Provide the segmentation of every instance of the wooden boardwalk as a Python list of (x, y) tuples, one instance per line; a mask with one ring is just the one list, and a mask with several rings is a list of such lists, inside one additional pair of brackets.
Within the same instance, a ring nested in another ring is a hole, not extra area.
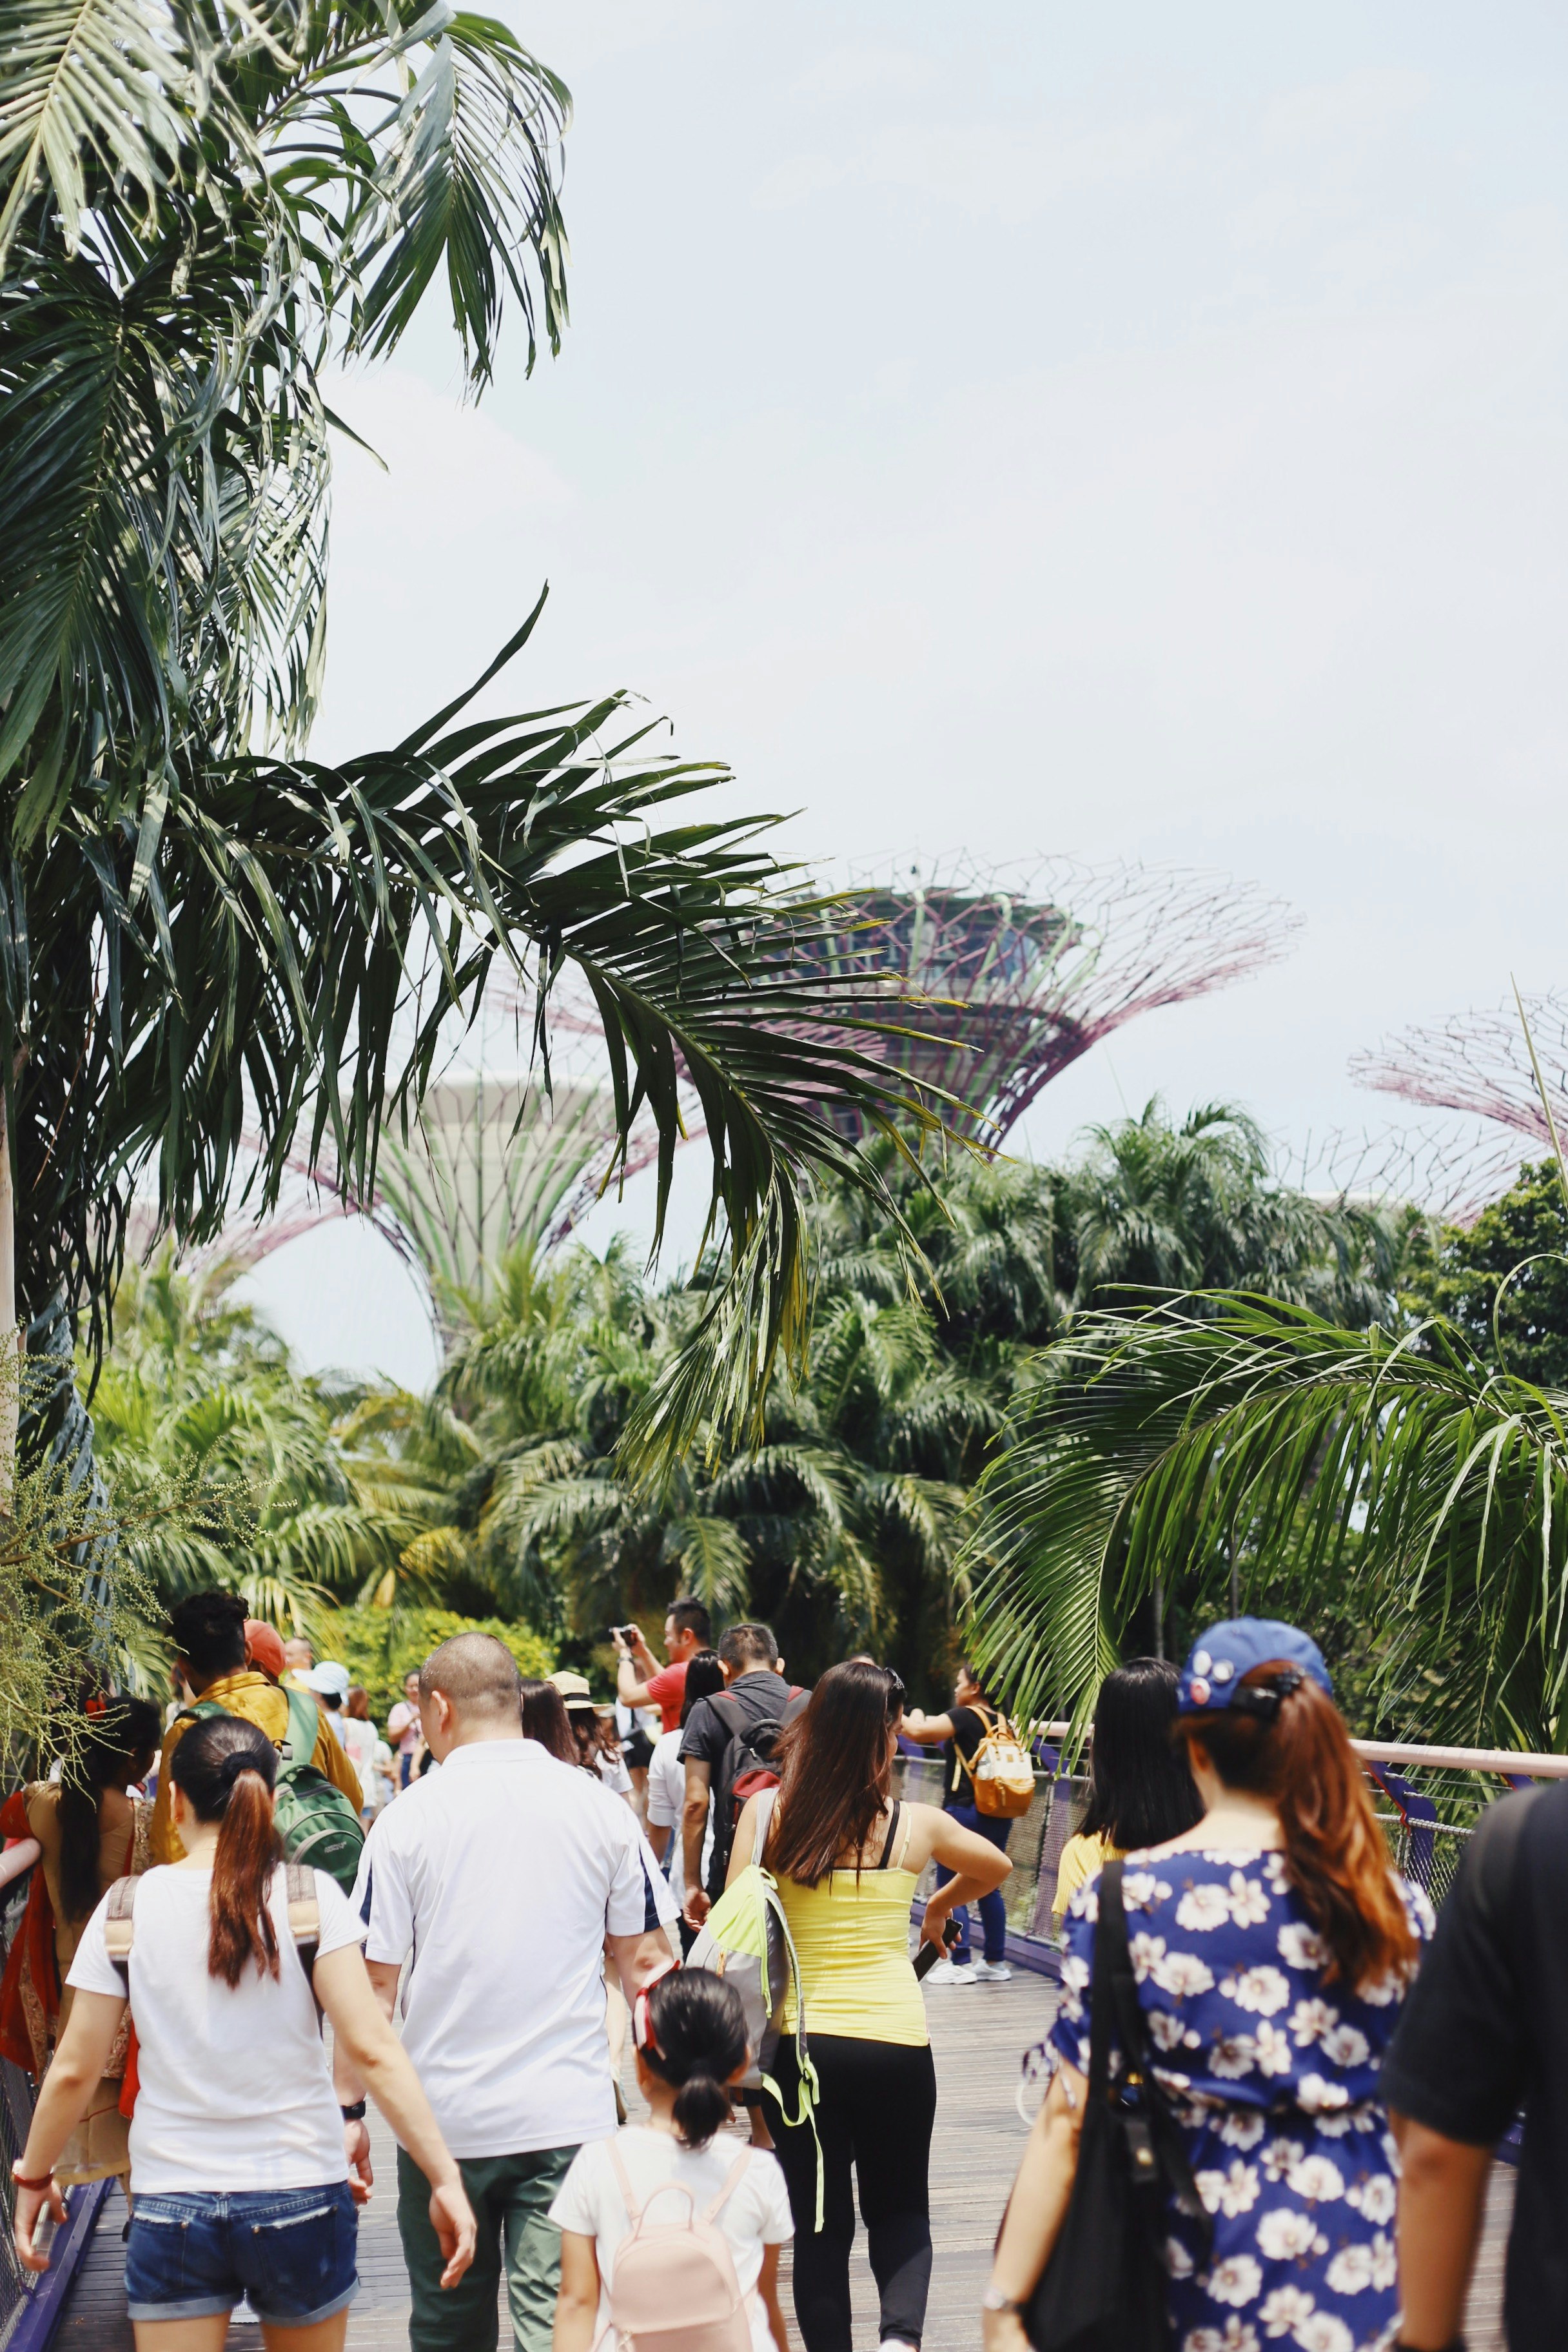
[[(1021, 2053), (1047, 2031), (1056, 1990), (1039, 1977), (1019, 1972), (1009, 1984), (931, 1989), (926, 1997), (940, 2091), (931, 2172), (932, 2216), (936, 2257), (924, 2352), (974, 2352), (979, 2341), (978, 2302), (988, 2273), (991, 2245), (1026, 2132), (1013, 2103)], [(379, 2186), (361, 2221), (361, 2293), (351, 2312), (348, 2352), (405, 2352), (408, 2301), (395, 2221), (394, 2155), (390, 2137), (377, 2121), (374, 2158)], [(104, 2210), (97, 2237), (69, 2296), (57, 2340), (61, 2352), (132, 2352), (121, 2280), (124, 2204), (115, 2191)], [(1500, 2323), (1501, 2259), (1511, 2205), (1512, 2174), (1496, 2167), (1488, 2229), (1467, 2328), (1471, 2352), (1504, 2352)], [(877, 2343), (876, 2302), (861, 2234), (856, 2244), (856, 2343), (872, 2348)], [(260, 2352), (259, 2328), (237, 2325), (229, 2330), (229, 2352)], [(503, 2306), (500, 2319), (501, 2352), (510, 2352)], [(794, 2345), (793, 2310), (787, 2288), (783, 2299)]]

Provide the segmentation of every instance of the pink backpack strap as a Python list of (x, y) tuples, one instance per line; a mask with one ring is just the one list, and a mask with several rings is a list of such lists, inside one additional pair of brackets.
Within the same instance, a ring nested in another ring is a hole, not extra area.
[(719, 2194), (707, 2209), (703, 2216), (704, 2221), (710, 2223), (715, 2221), (721, 2210), (738, 2186), (750, 2163), (752, 2152), (749, 2145), (742, 2148)]
[(641, 2215), (642, 2204), (634, 2190), (616, 2139), (612, 2138), (606, 2143), (611, 2162), (629, 2220), (635, 2227)]

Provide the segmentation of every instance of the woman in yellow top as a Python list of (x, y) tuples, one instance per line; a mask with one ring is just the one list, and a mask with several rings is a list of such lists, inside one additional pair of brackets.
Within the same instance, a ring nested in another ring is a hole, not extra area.
[[(956, 1874), (927, 1905), (921, 1937), (938, 1947), (953, 1907), (988, 1894), (1008, 1875), (1011, 1865), (995, 1848), (933, 1806), (893, 1803), (889, 1787), (904, 1690), (897, 1675), (867, 1660), (830, 1668), (778, 1745), (779, 1790), (748, 1802), (737, 1827), (728, 1875), (731, 1882), (753, 1858), (761, 1826), (765, 1866), (774, 1874), (799, 1963), (808, 2049), (820, 2084), (816, 2116), (825, 2177), (824, 2228), (816, 2231), (817, 2145), (809, 2122), (791, 2126), (771, 2096), (763, 2106), (795, 2213), (794, 2298), (805, 2352), (852, 2352), (848, 2260), (855, 2230), (853, 2168), (879, 2297), (882, 2346), (920, 2346), (931, 2264), (927, 2170), (937, 2095), (921, 1993), (909, 1954), (910, 1909), (919, 1874), (932, 1859)], [(791, 2012), (774, 2072), (786, 2108), (795, 2108), (800, 2063)]]
[(1178, 1674), (1174, 1663), (1147, 1658), (1131, 1661), (1107, 1676), (1100, 1688), (1094, 1717), (1089, 1800), (1079, 1830), (1062, 1849), (1052, 1907), (1054, 1927), (1059, 1930), (1071, 1895), (1110, 1861), (1183, 1835), (1202, 1817), (1203, 1804), (1187, 1763), (1185, 1744), (1173, 1743)]

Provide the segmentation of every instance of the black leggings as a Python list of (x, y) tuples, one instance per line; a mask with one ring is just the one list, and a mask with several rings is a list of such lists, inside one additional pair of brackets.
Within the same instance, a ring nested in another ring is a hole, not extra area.
[[(856, 2230), (851, 2167), (856, 2170), (871, 2265), (880, 2296), (880, 2335), (921, 2342), (932, 2266), (927, 2176), (937, 2096), (931, 2048), (812, 2033), (808, 2047), (821, 2084), (816, 2116), (826, 2176), (824, 2228), (816, 2231), (816, 2147), (809, 2123), (787, 2128), (774, 2101), (764, 2097), (764, 2112), (786, 2180), (795, 2231), (793, 2250), (794, 2305), (806, 2352), (852, 2352), (849, 2256)], [(795, 2108), (799, 2063), (794, 2040), (781, 2042), (774, 2074), (788, 2106)]]

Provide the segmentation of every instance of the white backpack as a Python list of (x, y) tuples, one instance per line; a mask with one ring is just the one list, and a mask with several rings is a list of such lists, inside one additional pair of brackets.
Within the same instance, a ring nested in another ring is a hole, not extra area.
[[(752, 2149), (742, 2147), (718, 2196), (700, 2216), (690, 2190), (679, 2182), (660, 2183), (645, 2201), (636, 2196), (619, 2149), (611, 2139), (608, 2150), (632, 2229), (616, 2250), (609, 2291), (610, 2321), (595, 2352), (752, 2352), (752, 2332), (729, 2242), (716, 2224), (719, 2214), (739, 2183), (750, 2161)], [(651, 2224), (647, 2210), (658, 2198), (673, 2194), (686, 2199), (685, 2221)]]

